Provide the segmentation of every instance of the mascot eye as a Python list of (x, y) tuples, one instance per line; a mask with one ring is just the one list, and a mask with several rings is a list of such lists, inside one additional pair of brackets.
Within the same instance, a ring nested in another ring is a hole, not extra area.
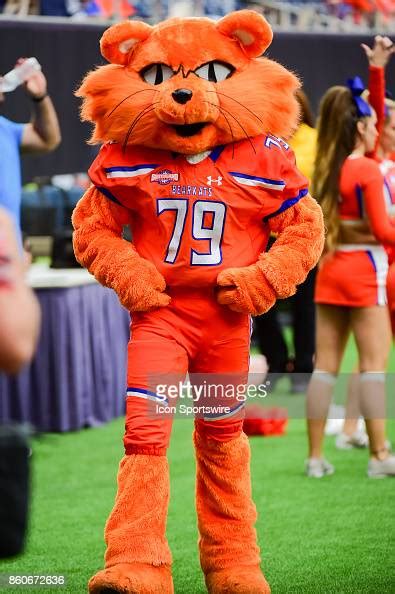
[(167, 80), (171, 78), (174, 74), (170, 67), (164, 64), (153, 64), (143, 69), (140, 74), (144, 80), (148, 83), (152, 85), (158, 85)]
[(233, 66), (222, 62), (212, 61), (201, 66), (194, 71), (196, 75), (202, 78), (211, 82), (217, 82), (222, 81), (231, 76), (235, 70)]

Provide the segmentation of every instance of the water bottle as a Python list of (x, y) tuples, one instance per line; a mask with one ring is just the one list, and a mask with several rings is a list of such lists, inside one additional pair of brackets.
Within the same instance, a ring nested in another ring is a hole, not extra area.
[(0, 80), (0, 92), (10, 92), (16, 89), (20, 85), (28, 79), (33, 73), (41, 70), (41, 66), (35, 57), (30, 57), (22, 63), (18, 65), (11, 71), (4, 75)]

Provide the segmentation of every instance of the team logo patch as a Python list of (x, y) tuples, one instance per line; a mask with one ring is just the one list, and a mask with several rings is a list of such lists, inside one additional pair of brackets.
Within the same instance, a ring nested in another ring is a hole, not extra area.
[(177, 182), (179, 179), (179, 175), (178, 173), (174, 173), (169, 170), (165, 169), (160, 171), (156, 173), (152, 173), (151, 176), (150, 181), (158, 183), (162, 185), (166, 185), (173, 182)]

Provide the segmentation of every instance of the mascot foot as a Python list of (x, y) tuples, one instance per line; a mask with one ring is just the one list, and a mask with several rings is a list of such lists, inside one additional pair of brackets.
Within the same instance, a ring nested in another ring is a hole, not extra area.
[(210, 594), (270, 594), (270, 587), (261, 571), (259, 567), (235, 567), (208, 573), (205, 578), (207, 589)]
[(174, 594), (172, 577), (170, 568), (165, 566), (157, 567), (150, 565), (132, 563), (134, 564), (119, 564), (100, 571), (90, 579), (88, 586), (90, 594)]

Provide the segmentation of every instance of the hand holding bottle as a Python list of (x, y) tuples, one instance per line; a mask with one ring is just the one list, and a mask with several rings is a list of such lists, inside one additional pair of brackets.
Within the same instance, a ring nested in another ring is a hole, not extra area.
[[(24, 84), (26, 91), (31, 98), (35, 99), (45, 97), (47, 93), (47, 81), (42, 71), (40, 65), (37, 61), (39, 67), (31, 71), (27, 77), (25, 77)], [(19, 59), (17, 64), (21, 63), (22, 67), (25, 62), (24, 58), (23, 60)]]
[(14, 69), (6, 74), (0, 80), (0, 92), (10, 92), (14, 90), (22, 84), (25, 84), (26, 92), (33, 98), (37, 98), (45, 96), (47, 89), (47, 83), (45, 77), (41, 71), (41, 67), (38, 61), (33, 57), (31, 58), (21, 58), (18, 60)]

